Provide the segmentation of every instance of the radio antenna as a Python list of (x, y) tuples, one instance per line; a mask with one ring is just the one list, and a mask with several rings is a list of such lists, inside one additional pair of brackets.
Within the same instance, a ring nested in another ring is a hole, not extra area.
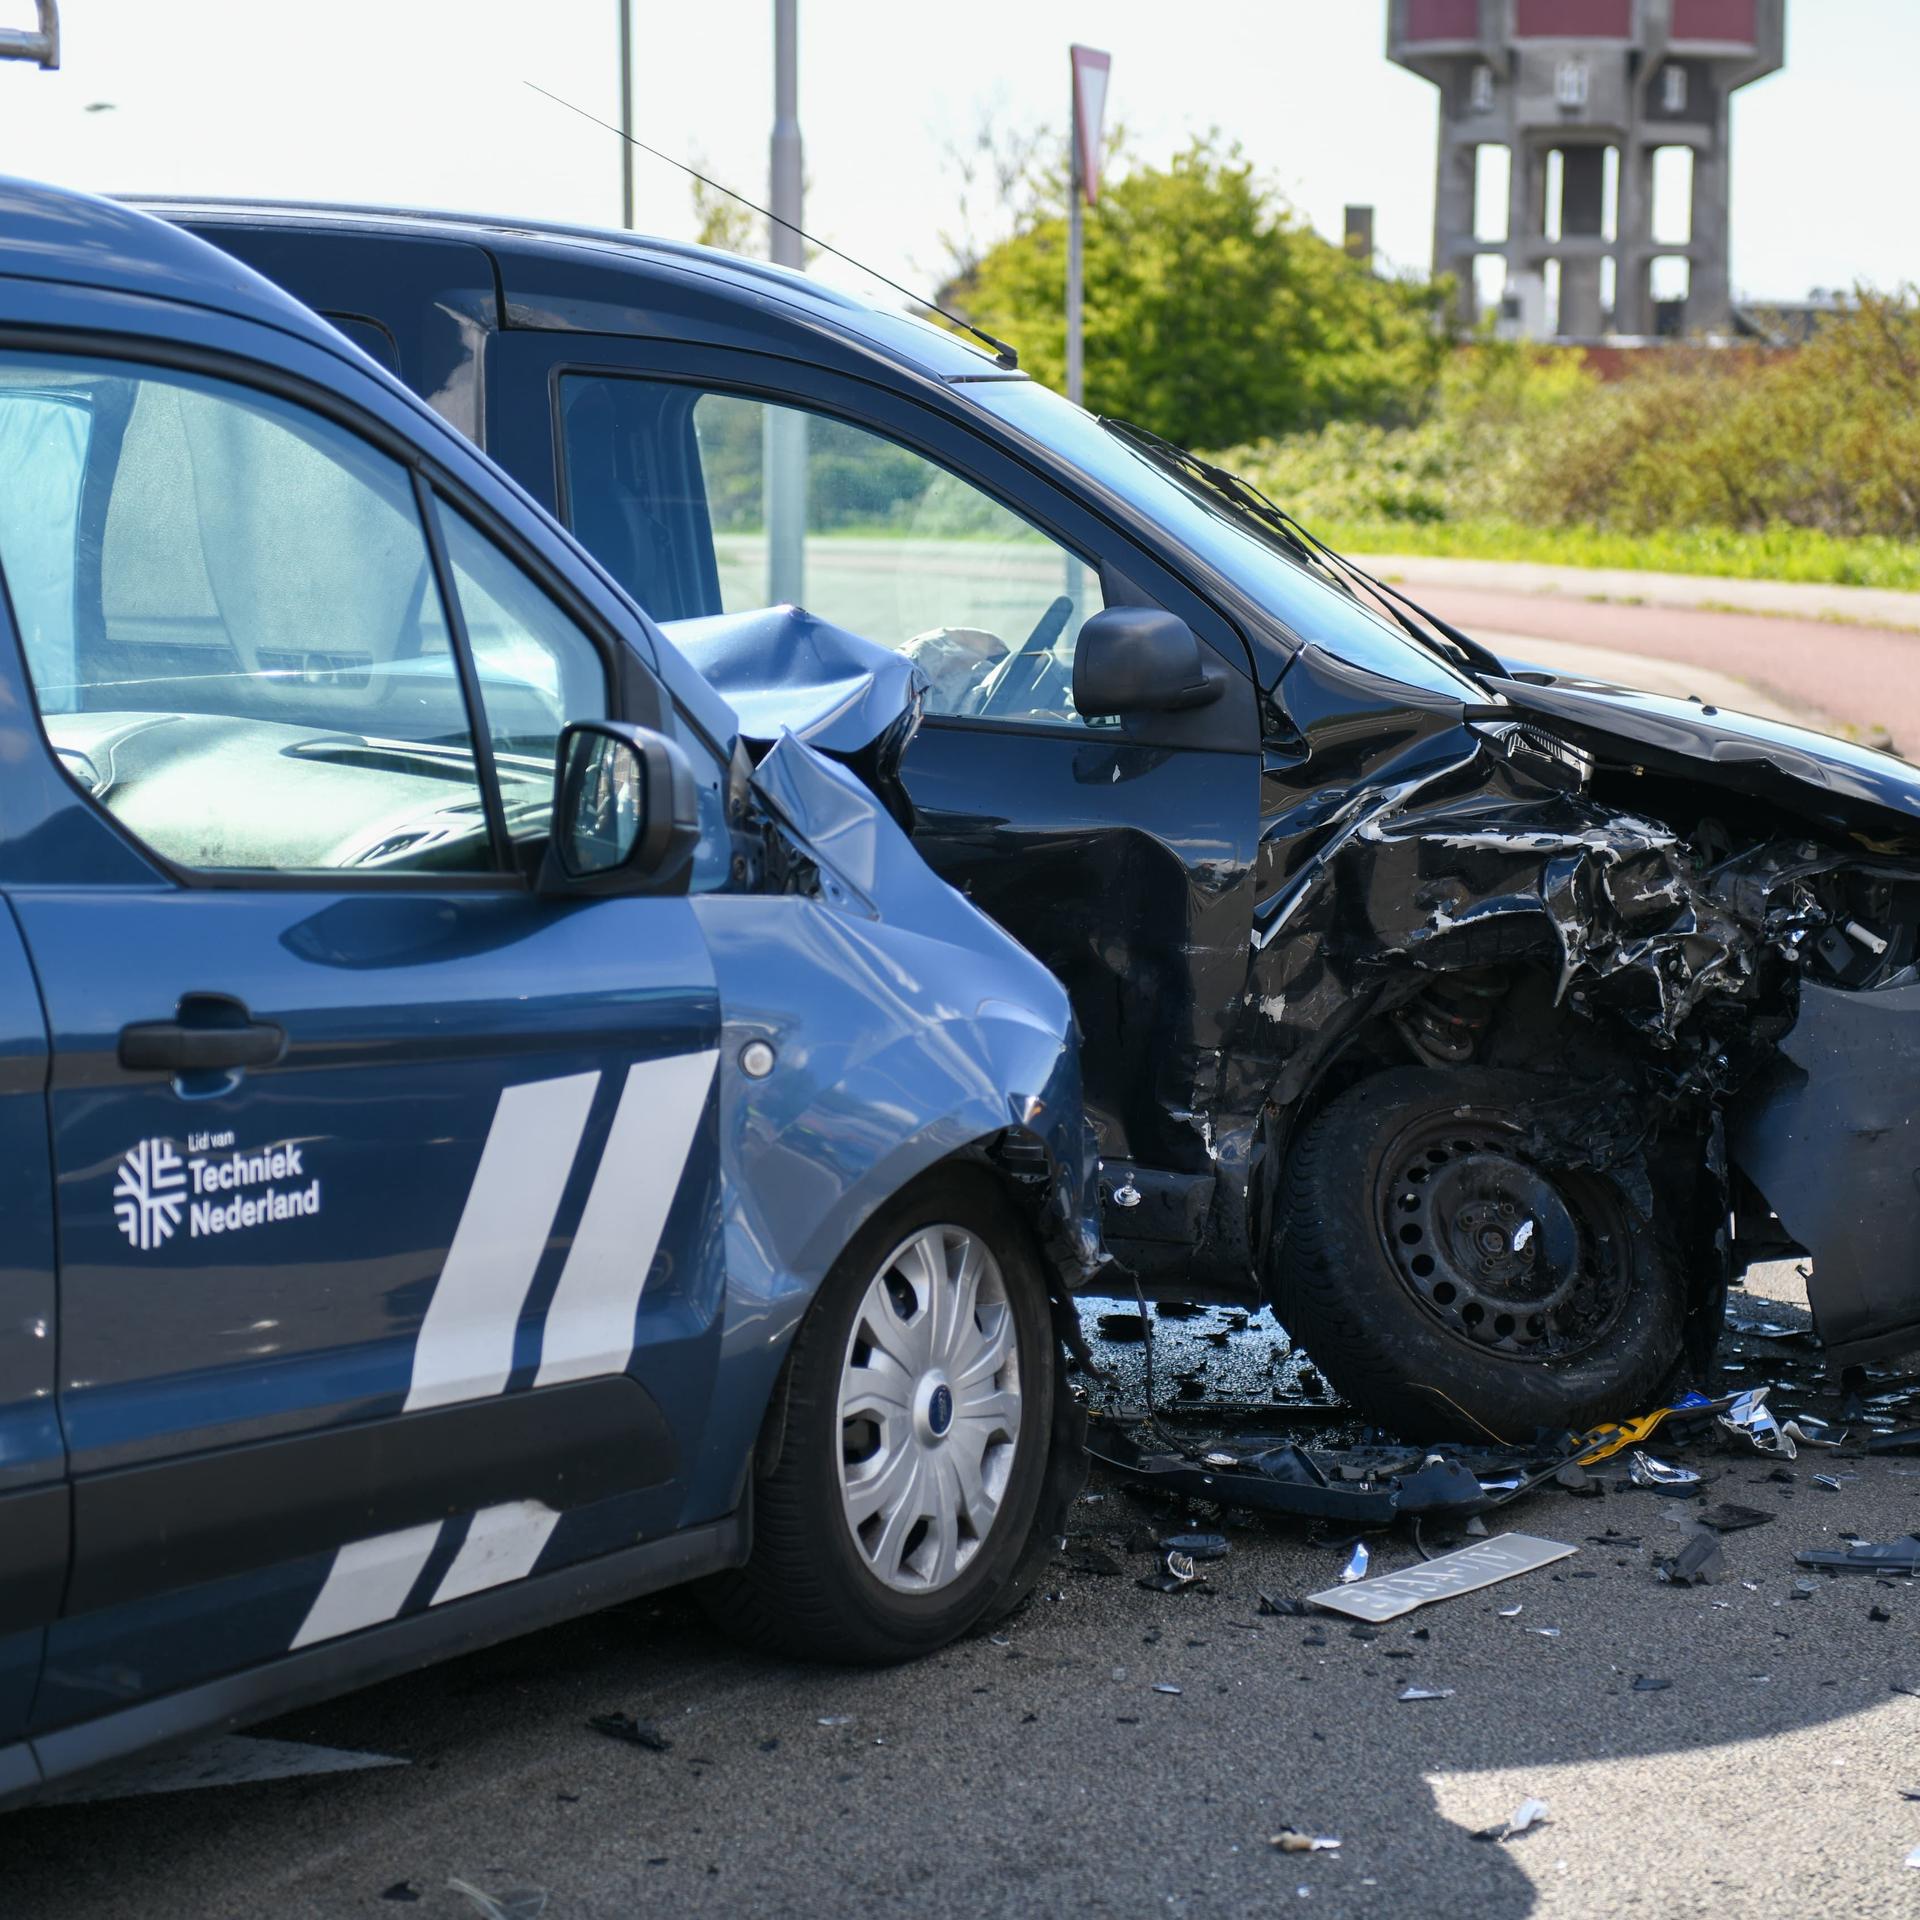
[(529, 80), (524, 83), (532, 90), (736, 202), (799, 236), (803, 242), (846, 262), (916, 304), (932, 312), (991, 348), (997, 365), (1010, 371), (1019, 369), (1016, 349), (936, 302), (926, 298), (868, 265), (667, 153), (660, 150), (572, 102)]

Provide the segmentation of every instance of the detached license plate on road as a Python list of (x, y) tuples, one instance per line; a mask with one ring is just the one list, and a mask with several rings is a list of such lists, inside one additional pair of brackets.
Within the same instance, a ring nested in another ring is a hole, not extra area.
[(1310, 1604), (1372, 1623), (1388, 1621), (1431, 1602), (1457, 1597), (1538, 1569), (1578, 1552), (1576, 1547), (1533, 1536), (1511, 1534), (1487, 1539), (1394, 1573), (1309, 1595)]

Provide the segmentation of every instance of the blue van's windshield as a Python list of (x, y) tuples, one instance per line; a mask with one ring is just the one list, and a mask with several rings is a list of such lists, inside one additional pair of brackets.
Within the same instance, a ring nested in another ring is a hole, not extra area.
[(1349, 663), (1400, 682), (1476, 704), (1486, 704), (1491, 694), (1468, 674), (1421, 647), (1381, 617), (1302, 567), (1229, 515), (1200, 488), (1187, 485), (1099, 424), (1094, 417), (1035, 381), (1013, 380), (970, 383), (967, 395), (1014, 429), (1119, 497), (1226, 578), (1301, 641), (1318, 645)]

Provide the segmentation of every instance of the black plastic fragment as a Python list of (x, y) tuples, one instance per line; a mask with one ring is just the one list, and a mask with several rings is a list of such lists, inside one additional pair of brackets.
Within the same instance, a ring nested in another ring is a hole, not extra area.
[(1703, 1525), (1723, 1534), (1771, 1523), (1777, 1517), (1771, 1513), (1731, 1503), (1720, 1503), (1702, 1510), (1695, 1518)]
[(638, 1720), (632, 1713), (616, 1712), (591, 1717), (587, 1723), (590, 1728), (610, 1737), (652, 1752), (663, 1753), (671, 1750), (672, 1742), (655, 1724)]
[(1860, 1542), (1844, 1550), (1814, 1549), (1798, 1551), (1794, 1557), (1799, 1564), (1830, 1571), (1845, 1571), (1878, 1574), (1920, 1574), (1920, 1538), (1911, 1535), (1895, 1541), (1883, 1543)]
[(1638, 1675), (1633, 1680), (1631, 1690), (1637, 1692), (1655, 1692), (1669, 1689), (1673, 1684), (1671, 1679)]
[(1180, 1553), (1195, 1561), (1207, 1561), (1225, 1558), (1232, 1549), (1224, 1535), (1213, 1532), (1188, 1532), (1163, 1536), (1157, 1544), (1163, 1551)]
[(1309, 1617), (1313, 1610), (1302, 1600), (1290, 1597), (1276, 1598), (1261, 1590), (1258, 1594), (1258, 1612), (1265, 1616)]
[(1675, 1585), (1690, 1586), (1711, 1584), (1725, 1574), (1725, 1557), (1719, 1539), (1710, 1532), (1691, 1537), (1675, 1555), (1655, 1562), (1655, 1574), (1661, 1581)]

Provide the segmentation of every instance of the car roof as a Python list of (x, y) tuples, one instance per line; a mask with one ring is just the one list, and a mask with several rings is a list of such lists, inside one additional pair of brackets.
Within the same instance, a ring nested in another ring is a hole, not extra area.
[(703, 281), (760, 306), (783, 309), (802, 324), (826, 329), (916, 372), (946, 381), (1021, 378), (965, 337), (901, 311), (879, 306), (799, 272), (700, 245), (625, 231), (505, 216), (334, 203), (278, 202), (179, 196), (128, 196), (133, 203), (168, 220), (186, 221), (204, 229), (221, 224), (288, 229), (309, 228), (482, 245), (494, 256), (501, 278), (501, 294), (511, 311), (520, 282), (538, 283), (544, 292), (568, 265), (665, 282)]
[(337, 355), (342, 342), (328, 324), (273, 283), (209, 243), (129, 205), (45, 183), (0, 174), (0, 277), (69, 284), (183, 303), (272, 326)]

